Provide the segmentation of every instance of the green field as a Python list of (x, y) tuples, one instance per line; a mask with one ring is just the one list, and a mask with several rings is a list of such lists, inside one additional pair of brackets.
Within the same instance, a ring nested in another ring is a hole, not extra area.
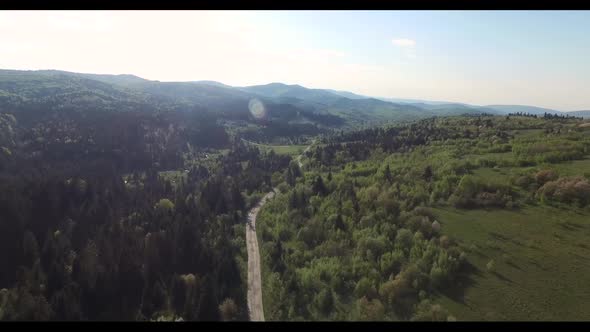
[[(590, 276), (590, 222), (588, 211), (569, 206), (552, 207), (544, 206), (526, 206), (518, 210), (463, 210), (451, 208), (435, 208), (434, 212), (443, 226), (443, 232), (457, 240), (468, 255), (471, 270), (460, 278), (448, 293), (440, 296), (440, 303), (461, 320), (590, 320), (590, 290), (586, 276)], [(509, 185), (511, 177), (532, 169), (553, 169), (561, 176), (587, 175), (590, 171), (590, 159), (585, 159), (526, 167), (484, 167), (473, 170), (473, 176), (487, 183)], [(493, 259), (495, 267), (489, 272), (486, 266)], [(512, 153), (506, 153), (505, 158), (509, 157)]]
[(276, 145), (272, 146), (268, 146), (268, 147), (276, 152), (274, 153), (281, 154), (292, 155), (292, 156), (301, 154), (306, 147), (308, 145), (292, 145), (280, 146)]
[(253, 144), (255, 145), (259, 148), (265, 151), (268, 151), (273, 150), (275, 153), (280, 154), (295, 156), (301, 154), (307, 146), (308, 145), (271, 145), (257, 144)]
[(578, 160), (557, 164), (551, 165), (560, 175), (565, 176), (569, 176), (582, 175), (586, 176), (590, 175), (590, 157), (586, 157), (588, 158), (582, 160)]
[(587, 156), (586, 159), (569, 161), (553, 164), (546, 164), (530, 167), (500, 167), (494, 168), (486, 167), (478, 168), (473, 171), (473, 175), (489, 183), (508, 184), (511, 176), (526, 172), (527, 170), (538, 169), (553, 169), (561, 176), (586, 176), (590, 175), (590, 157)]
[[(590, 272), (590, 223), (587, 212), (546, 207), (526, 207), (519, 211), (499, 210), (488, 211), (482, 210), (467, 211), (448, 208), (437, 208), (433, 210), (442, 225), (444, 232), (458, 241), (468, 255), (472, 271), (455, 281), (455, 287), (446, 294), (441, 294), (439, 300), (453, 314), (460, 320), (590, 320), (590, 291), (587, 283)], [(491, 259), (495, 261), (495, 269), (491, 272), (485, 267)]]

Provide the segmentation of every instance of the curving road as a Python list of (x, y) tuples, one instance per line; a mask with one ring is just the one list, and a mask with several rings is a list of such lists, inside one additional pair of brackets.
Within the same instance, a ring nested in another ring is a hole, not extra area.
[[(262, 207), (268, 200), (272, 199), (277, 192), (277, 188), (272, 189), (274, 190), (265, 195), (256, 206), (251, 209), (248, 214), (248, 223), (246, 227), (246, 236), (248, 259), (248, 283), (247, 298), (250, 321), (264, 321), (264, 315), (262, 299), (261, 269), (260, 256), (256, 232), (256, 218), (258, 213)], [(304, 153), (308, 151), (313, 143), (306, 148), (302, 154), (296, 158), (300, 168), (302, 167), (301, 159)]]
[(266, 194), (256, 206), (249, 211), (248, 218), (248, 224), (246, 227), (246, 235), (248, 258), (248, 285), (247, 298), (250, 320), (253, 321), (264, 321), (264, 314), (262, 300), (261, 275), (260, 270), (260, 257), (256, 231), (256, 217), (261, 207), (270, 199), (275, 196), (276, 188), (274, 190)]
[(300, 169), (304, 166), (303, 165), (301, 161), (301, 159), (305, 153), (309, 151), (309, 150), (316, 141), (315, 139), (309, 146), (307, 146), (305, 150), (297, 157), (297, 161)]

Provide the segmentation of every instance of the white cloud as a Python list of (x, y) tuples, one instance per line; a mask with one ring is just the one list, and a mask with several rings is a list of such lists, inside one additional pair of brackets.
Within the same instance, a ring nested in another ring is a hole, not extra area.
[(392, 42), (395, 45), (401, 47), (414, 47), (416, 43), (414, 40), (408, 39), (393, 39)]

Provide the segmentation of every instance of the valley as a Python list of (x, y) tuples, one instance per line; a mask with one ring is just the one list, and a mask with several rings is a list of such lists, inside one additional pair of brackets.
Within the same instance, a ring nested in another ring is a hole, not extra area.
[[(94, 75), (52, 71), (29, 72), (5, 71), (0, 72), (0, 251), (4, 253), (0, 287), (0, 320), (133, 320), (156, 321), (201, 320), (346, 320), (439, 320), (587, 320), (587, 286), (580, 276), (589, 273), (585, 241), (590, 234), (590, 127), (584, 118), (552, 113), (532, 114), (513, 108), (509, 113), (456, 104), (395, 103), (343, 92), (280, 84), (236, 88), (211, 82), (156, 82), (129, 75)], [(251, 100), (258, 100), (264, 109), (251, 110)]]
[(46, 10), (0, 10), (0, 322), (142, 322), (150, 326), (157, 322), (247, 322), (262, 328), (281, 322), (345, 322), (377, 322), (394, 331), (400, 323), (433, 322), (455, 328), (465, 322), (527, 322), (590, 321), (590, 51), (590, 11), (561, 10), (464, 10), (454, 5), (448, 10)]

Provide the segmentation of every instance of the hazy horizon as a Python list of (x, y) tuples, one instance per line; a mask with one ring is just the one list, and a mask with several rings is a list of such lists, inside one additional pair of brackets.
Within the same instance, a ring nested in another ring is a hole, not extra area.
[(590, 27), (589, 11), (484, 11), (247, 11), (0, 11), (0, 68), (20, 70), (55, 70), (99, 74), (128, 74), (159, 81), (190, 81), (211, 80), (234, 86), (243, 86), (274, 83), (296, 84), (311, 88), (341, 90), (373, 97), (455, 102), (476, 105), (504, 104), (536, 106), (564, 111), (590, 110), (590, 62), (590, 38), (585, 33)]

